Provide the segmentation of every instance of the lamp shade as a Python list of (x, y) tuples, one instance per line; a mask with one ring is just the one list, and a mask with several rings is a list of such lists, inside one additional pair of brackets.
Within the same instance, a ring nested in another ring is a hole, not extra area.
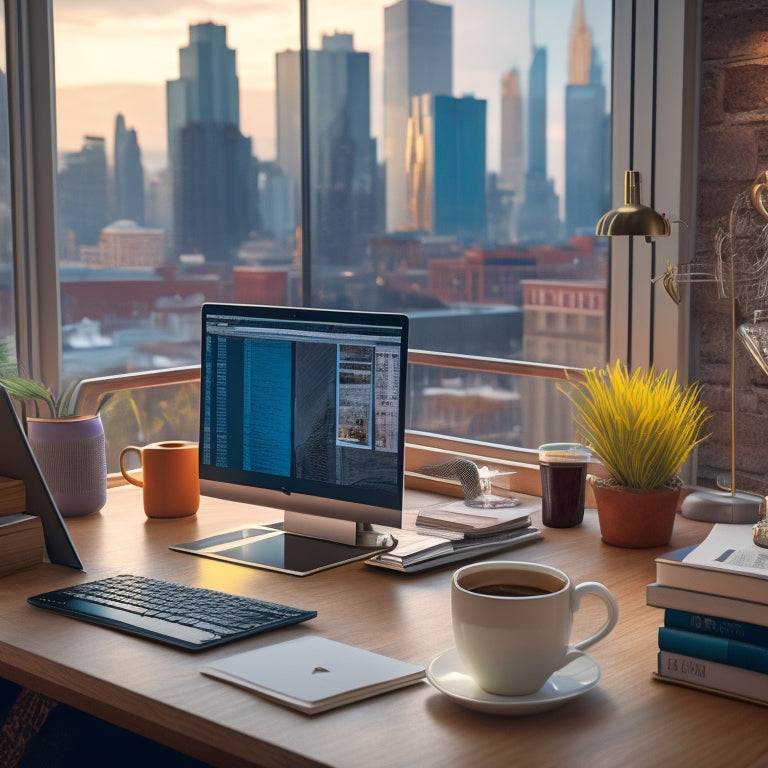
[(596, 229), (596, 236), (643, 236), (647, 238), (659, 236), (668, 236), (670, 232), (670, 223), (666, 216), (641, 203), (641, 181), (640, 172), (628, 169), (625, 173), (624, 194), (624, 204), (605, 213), (598, 222)]

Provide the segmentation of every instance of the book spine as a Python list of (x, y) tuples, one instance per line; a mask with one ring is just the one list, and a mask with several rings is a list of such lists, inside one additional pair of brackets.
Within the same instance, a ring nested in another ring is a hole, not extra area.
[(725, 638), (713, 636), (667, 627), (660, 627), (658, 633), (658, 644), (660, 650), (678, 653), (710, 661), (768, 674), (768, 648)]
[(664, 626), (686, 630), (719, 637), (732, 639), (760, 646), (768, 646), (768, 628), (745, 622), (693, 612), (670, 609), (666, 609), (664, 616)]
[(761, 702), (768, 702), (768, 675), (690, 656), (661, 650), (658, 654), (658, 673), (660, 677), (688, 683), (715, 691), (757, 700)]
[(768, 606), (760, 603), (732, 598), (727, 598), (716, 595), (667, 586), (656, 583), (646, 585), (646, 601), (649, 606), (666, 609), (668, 608), (719, 617), (736, 621), (746, 622), (768, 628)]
[(664, 563), (656, 561), (656, 582), (662, 585), (717, 595), (722, 597), (746, 600), (768, 605), (768, 579), (752, 574), (708, 568), (672, 561)]

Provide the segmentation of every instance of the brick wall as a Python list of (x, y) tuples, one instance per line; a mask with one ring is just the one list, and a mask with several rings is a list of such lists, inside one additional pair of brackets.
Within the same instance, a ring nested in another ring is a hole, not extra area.
[[(768, 2), (764, 0), (703, 0), (701, 93), (696, 244), (696, 262), (713, 263), (715, 252), (714, 242), (718, 228), (726, 228), (731, 207), (737, 195), (750, 187), (757, 175), (768, 168)], [(699, 449), (699, 474), (702, 479), (711, 479), (730, 468), (730, 301), (718, 297), (715, 284), (693, 285), (691, 292), (694, 352), (698, 349), (699, 369), (695, 372), (703, 386), (703, 398), (714, 414), (710, 427), (713, 434)], [(768, 379), (741, 343), (736, 343), (736, 376), (737, 470), (749, 479), (764, 480), (768, 477)], [(768, 309), (768, 296), (763, 305)]]

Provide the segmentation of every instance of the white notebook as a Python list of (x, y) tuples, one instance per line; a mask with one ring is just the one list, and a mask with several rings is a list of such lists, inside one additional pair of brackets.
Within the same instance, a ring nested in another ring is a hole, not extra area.
[(425, 677), (425, 668), (352, 646), (317, 636), (307, 636), (242, 653), (219, 660), (201, 670), (204, 674), (253, 691), (264, 697), (307, 713), (314, 714), (415, 683)]

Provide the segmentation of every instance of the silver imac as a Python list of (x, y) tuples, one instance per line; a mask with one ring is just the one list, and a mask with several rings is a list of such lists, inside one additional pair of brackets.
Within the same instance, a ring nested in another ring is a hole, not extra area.
[(206, 556), (302, 575), (373, 555), (390, 544), (372, 525), (400, 528), (402, 515), (408, 318), (399, 314), (211, 303), (203, 305), (200, 416), (200, 481), (202, 494), (280, 509), (284, 512), (282, 525), (246, 527), (173, 548)]

